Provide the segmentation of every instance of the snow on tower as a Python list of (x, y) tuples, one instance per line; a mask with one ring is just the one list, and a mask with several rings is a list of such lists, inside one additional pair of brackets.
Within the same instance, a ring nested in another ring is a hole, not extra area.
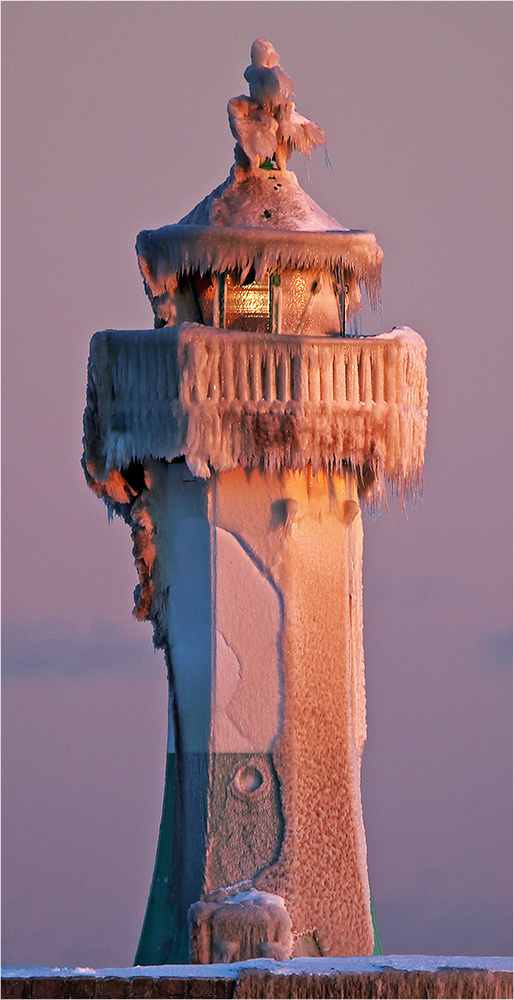
[(164, 649), (169, 675), (170, 738), (163, 810), (154, 876), (136, 963), (226, 961), (262, 956), (370, 954), (375, 949), (360, 795), (360, 762), (366, 733), (362, 613), (362, 505), (381, 503), (388, 480), (402, 502), (421, 489), (427, 410), (424, 341), (407, 327), (376, 337), (348, 337), (364, 286), (374, 306), (378, 302), (382, 253), (371, 233), (344, 229), (305, 194), (285, 163), (294, 148), (306, 153), (326, 140), (322, 129), (295, 111), (292, 86), (271, 43), (259, 39), (252, 45), (252, 63), (245, 73), (251, 93), (228, 102), (230, 127), (236, 140), (235, 163), (227, 180), (178, 223), (137, 236), (138, 262), (156, 319), (153, 331), (102, 331), (91, 339), (83, 464), (90, 487), (131, 525), (138, 576), (135, 615), (153, 621), (155, 644)]

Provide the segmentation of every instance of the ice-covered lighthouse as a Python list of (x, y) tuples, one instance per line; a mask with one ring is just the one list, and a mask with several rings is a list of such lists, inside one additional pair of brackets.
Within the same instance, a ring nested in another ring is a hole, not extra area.
[(363, 286), (374, 304), (378, 301), (382, 253), (372, 233), (346, 230), (305, 195), (286, 162), (294, 148), (304, 153), (326, 142), (322, 129), (295, 111), (293, 88), (270, 42), (256, 40), (245, 76), (251, 93), (228, 102), (229, 122), (236, 141), (235, 162), (228, 179), (178, 223), (138, 234), (138, 262), (155, 317), (154, 330), (98, 332), (91, 340), (83, 460), (90, 487), (131, 526), (138, 577), (135, 615), (153, 621), (155, 644), (163, 648), (168, 669), (170, 732), (163, 809), (154, 875), (136, 963), (231, 961), (261, 956), (372, 954), (374, 941), (360, 793), (360, 764), (366, 733), (362, 614), (362, 506), (380, 504), (388, 481), (401, 501), (421, 490), (427, 407), (424, 342), (412, 329), (402, 327), (377, 337), (351, 336)]

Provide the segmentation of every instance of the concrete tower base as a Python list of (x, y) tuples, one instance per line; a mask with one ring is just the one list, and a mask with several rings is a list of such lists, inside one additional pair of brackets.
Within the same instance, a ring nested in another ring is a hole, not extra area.
[[(174, 804), (166, 803), (148, 921), (154, 908), (173, 910), (179, 939), (169, 935), (170, 954), (153, 955), (153, 961), (185, 960), (183, 936), (188, 907), (206, 894), (242, 884), (283, 898), (292, 923), (293, 955), (368, 954), (374, 947), (360, 795), (360, 764), (366, 729), (362, 629), (362, 524), (354, 476), (286, 470), (276, 475), (238, 469), (203, 480), (193, 477), (185, 463), (146, 462), (146, 507), (152, 522), (156, 549), (154, 575), (155, 596), (170, 667), (170, 712), (176, 742), (167, 780), (174, 789)], [(145, 925), (140, 951), (152, 935), (150, 926)], [(244, 958), (241, 941), (231, 958)]]

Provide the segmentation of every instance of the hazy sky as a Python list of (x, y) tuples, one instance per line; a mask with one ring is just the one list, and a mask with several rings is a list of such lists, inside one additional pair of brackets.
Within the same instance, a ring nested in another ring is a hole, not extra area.
[(152, 652), (151, 629), (130, 618), (135, 575), (127, 526), (108, 524), (104, 506), (88, 491), (79, 465), (89, 337), (100, 328), (151, 328), (153, 320), (137, 268), (134, 245), (137, 232), (175, 222), (228, 175), (233, 146), (226, 115), (227, 99), (247, 91), (243, 73), (254, 37), (270, 38), (296, 88), (298, 109), (326, 129), (331, 170), (319, 150), (307, 169), (300, 157), (290, 163), (305, 190), (345, 227), (372, 229), (384, 251), (383, 321), (367, 323), (368, 334), (408, 324), (427, 340), (430, 399), (424, 500), (420, 506), (365, 522), (364, 582), (368, 733), (363, 769), (363, 802), (372, 886), (385, 953), (500, 955), (511, 952), (511, 541), (511, 3), (505, 2), (3, 2), (3, 189), (4, 910), (4, 965), (131, 965), (149, 890), (160, 814), (166, 739), (166, 684), (163, 657)]

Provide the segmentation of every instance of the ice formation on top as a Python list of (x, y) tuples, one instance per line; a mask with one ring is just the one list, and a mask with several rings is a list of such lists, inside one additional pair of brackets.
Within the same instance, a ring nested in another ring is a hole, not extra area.
[(251, 47), (251, 64), (245, 71), (244, 76), (249, 84), (250, 97), (242, 95), (231, 99), (227, 107), (231, 131), (237, 141), (235, 152), (236, 163), (246, 168), (257, 169), (266, 159), (273, 160), (279, 169), (283, 169), (294, 148), (304, 154), (309, 154), (316, 145), (326, 145), (326, 136), (323, 129), (297, 112), (293, 100), (295, 86), (279, 64), (280, 57), (270, 42), (263, 39), (256, 39)]
[[(336, 330), (331, 321), (327, 329), (305, 328), (302, 333), (341, 333), (347, 319), (350, 324), (361, 308), (361, 285), (365, 287), (373, 309), (379, 304), (382, 252), (373, 233), (348, 229), (322, 209), (302, 189), (295, 174), (285, 166), (294, 148), (305, 155), (318, 145), (326, 145), (326, 135), (318, 125), (298, 113), (292, 99), (294, 86), (279, 64), (279, 56), (270, 42), (258, 38), (251, 47), (251, 64), (244, 73), (251, 93), (232, 98), (228, 104), (229, 125), (236, 140), (235, 161), (228, 178), (175, 224), (138, 233), (136, 251), (146, 293), (151, 301), (157, 327), (173, 326), (191, 318), (211, 326), (211, 318), (206, 319), (202, 297), (207, 287), (214, 288), (219, 275), (229, 274), (239, 286), (283, 276), (285, 271), (306, 272), (311, 267), (310, 285), (318, 290), (317, 276), (324, 270), (331, 277), (334, 310), (338, 308), (335, 301), (344, 298), (343, 310)], [(284, 328), (274, 332), (294, 332), (284, 312)]]

